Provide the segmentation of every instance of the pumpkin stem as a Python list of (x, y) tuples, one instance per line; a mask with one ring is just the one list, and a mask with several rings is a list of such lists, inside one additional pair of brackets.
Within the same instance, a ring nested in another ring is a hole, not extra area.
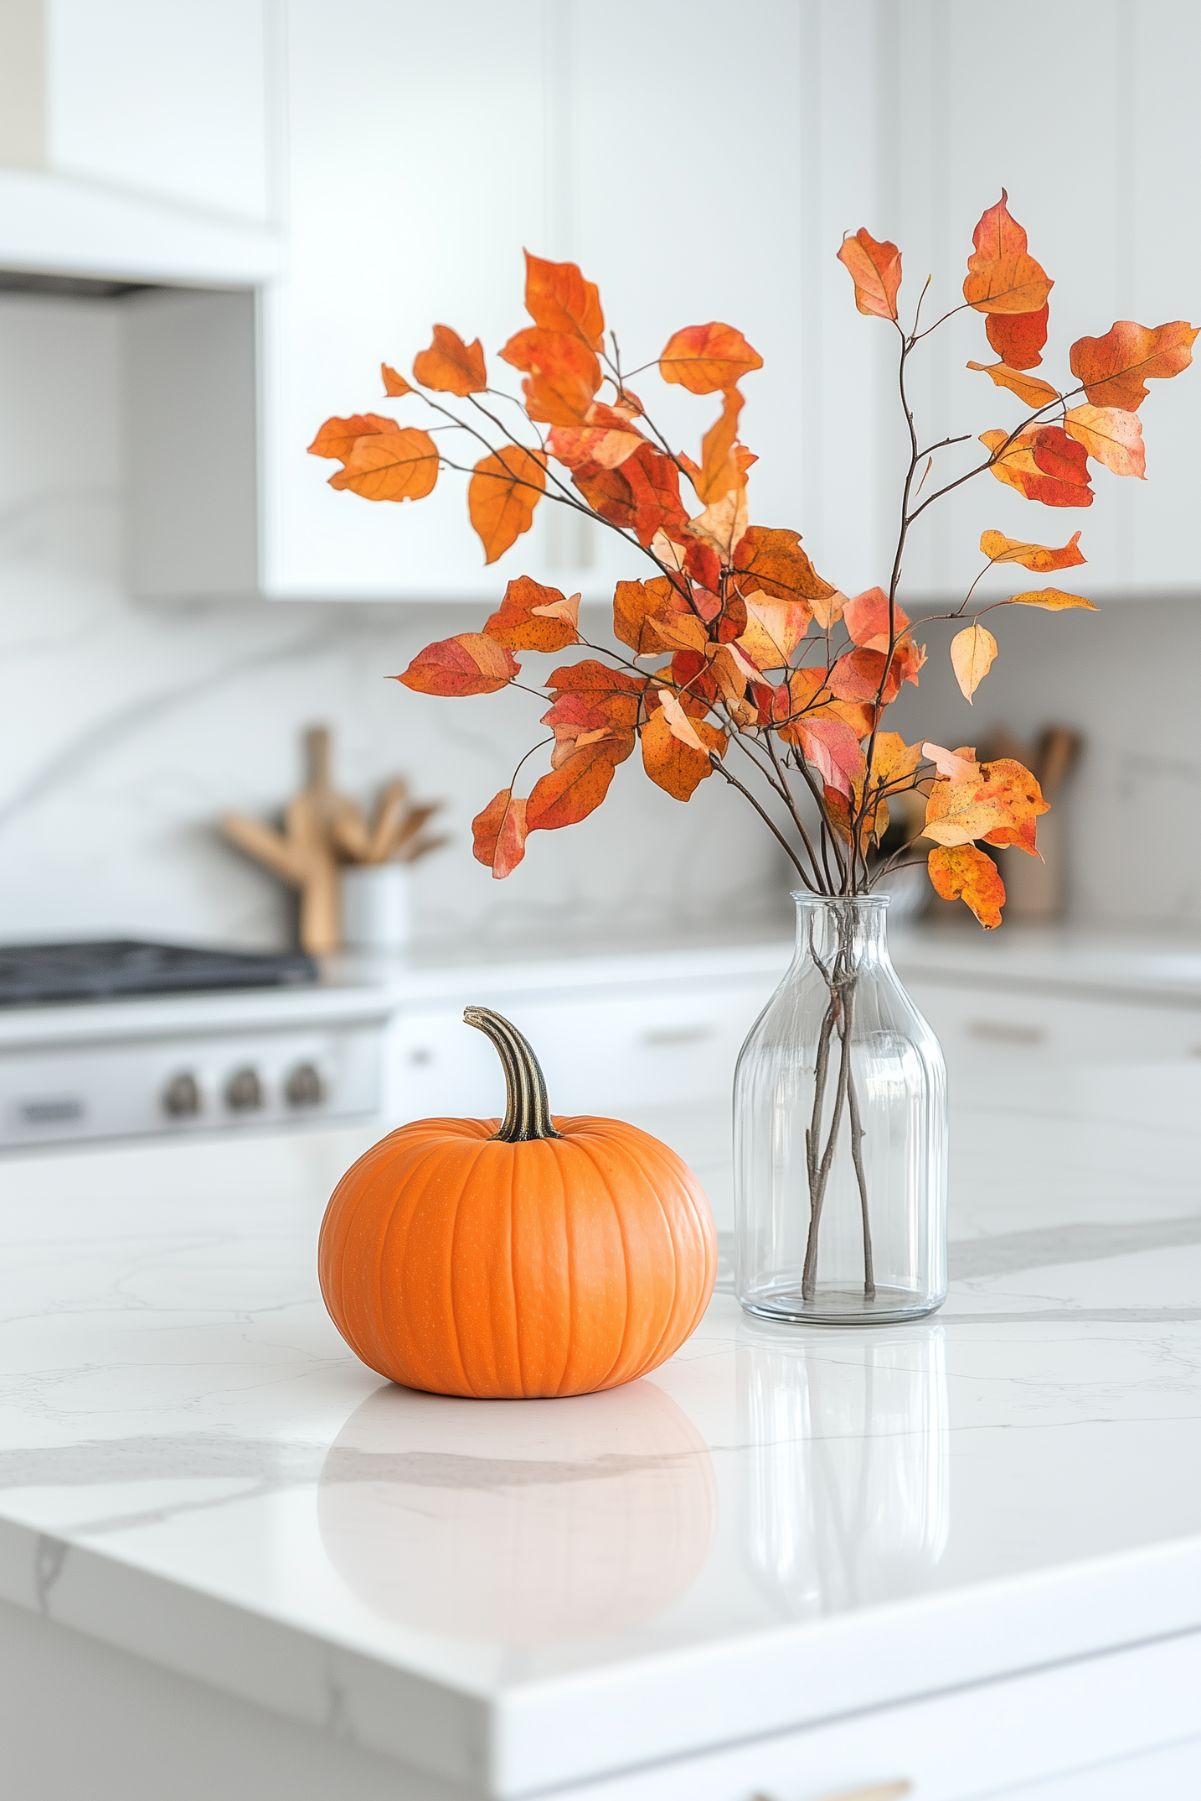
[(464, 1010), (463, 1021), (485, 1033), (497, 1050), (504, 1070), (507, 1100), (505, 1116), (494, 1138), (504, 1142), (521, 1142), (558, 1137), (551, 1120), (544, 1076), (533, 1050), (522, 1034), (504, 1017), (487, 1008), (471, 1006)]

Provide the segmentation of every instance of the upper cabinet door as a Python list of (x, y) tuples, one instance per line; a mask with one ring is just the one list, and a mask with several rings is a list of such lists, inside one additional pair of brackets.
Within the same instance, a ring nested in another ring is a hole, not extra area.
[(6, 0), (0, 34), (0, 167), (34, 169), (142, 196), (169, 200), (230, 219), (266, 223), (271, 215), (267, 71), (274, 49), (276, 0), (35, 0)]
[[(289, 145), (286, 207), (289, 250), (287, 277), (266, 299), (262, 336), (268, 586), (282, 593), (474, 600), (498, 595), (521, 557), (536, 567), (547, 508), (495, 571), (485, 569), (481, 547), (467, 520), (465, 476), (443, 468), (435, 491), (417, 504), (373, 502), (327, 487), (331, 465), (305, 454), (319, 424), (329, 415), (394, 410), (382, 397), (381, 360), (406, 372), (438, 321), (483, 342), (497, 380), (514, 375), (494, 354), (522, 321), (523, 248), (545, 244), (548, 174), (544, 105), (544, 6), (535, 0), (483, 6), (476, 0), (440, 0), (436, 6), (397, 5), (394, 0), (289, 0), (286, 56)], [(441, 429), (437, 441), (448, 461), (470, 467), (486, 452), (467, 432)], [(446, 422), (414, 395), (394, 404), (402, 422), (442, 428)], [(451, 400), (462, 415), (471, 404)]]
[[(1201, 154), (1201, 119), (1193, 90), (1201, 48), (1201, 13), (1182, 0), (1010, 0), (1004, 11), (929, 0), (883, 20), (892, 35), (898, 111), (895, 154), (885, 161), (882, 227), (902, 247), (910, 307), (925, 270), (936, 272), (924, 315), (931, 320), (958, 303), (975, 220), (1007, 189), (1010, 211), (1028, 231), (1030, 249), (1053, 278), (1048, 346), (1034, 374), (1062, 387), (1074, 385), (1067, 356), (1075, 338), (1101, 335), (1119, 318), (1151, 325), (1180, 317), (1201, 321), (1201, 236), (1181, 209), (1178, 170), (1192, 168)], [(1147, 439), (1146, 483), (1091, 465), (1095, 498), (1088, 508), (1048, 508), (1022, 499), (986, 473), (931, 509), (913, 531), (906, 559), (906, 588), (957, 600), (979, 566), (978, 533), (993, 526), (1013, 536), (1060, 544), (1078, 528), (1089, 565), (1060, 577), (1064, 586), (1101, 598), (1121, 599), (1195, 586), (1199, 571), (1194, 527), (1197, 453), (1189, 444), (1188, 423), (1200, 370), (1152, 385), (1140, 413)], [(965, 364), (994, 362), (980, 314), (965, 310), (947, 322), (919, 353), (912, 383), (923, 441), (1020, 423), (1028, 408)], [(970, 465), (983, 451), (974, 442), (937, 453), (928, 487)]]

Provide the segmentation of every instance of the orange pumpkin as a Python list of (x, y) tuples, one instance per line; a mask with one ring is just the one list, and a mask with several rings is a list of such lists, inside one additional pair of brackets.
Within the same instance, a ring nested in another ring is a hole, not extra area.
[(439, 1118), (418, 1121), (394, 1131), (356, 1161), (331, 1196), (321, 1229), (318, 1262), (322, 1294), (335, 1325), (359, 1359), (396, 1383), (437, 1393), (492, 1398), (569, 1395), (616, 1387), (649, 1372), (671, 1355), (694, 1330), (713, 1292), (717, 1242), (708, 1202), (687, 1165), (658, 1139), (627, 1123), (585, 1116), (551, 1118), (542, 1071), (528, 1043), (508, 1021), (487, 1009), (472, 1007), (463, 1016), (492, 1039), (504, 1068), (508, 1101), (504, 1121)]

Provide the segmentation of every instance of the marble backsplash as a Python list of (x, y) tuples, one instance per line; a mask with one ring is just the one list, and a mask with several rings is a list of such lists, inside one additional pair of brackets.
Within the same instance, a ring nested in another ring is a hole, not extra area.
[[(292, 910), (279, 886), (219, 840), (212, 822), (226, 808), (269, 814), (300, 778), (300, 731), (319, 720), (334, 727), (337, 780), (360, 797), (398, 770), (425, 796), (443, 797), (453, 845), (418, 868), (417, 917), (423, 937), (496, 939), (660, 931), (671, 919), (693, 932), (780, 919), (787, 877), (756, 819), (713, 781), (685, 808), (653, 789), (632, 765), (619, 770), (610, 802), (583, 827), (533, 840), (526, 863), (506, 884), (493, 883), (470, 856), (468, 823), (534, 737), (533, 701), (518, 694), (451, 706), (407, 696), (388, 680), (424, 641), (475, 622), (466, 612), (365, 605), (156, 606), (131, 602), (122, 580), (121, 304), (7, 297), (0, 303), (0, 715), (0, 938), (113, 931), (270, 944), (286, 941)], [(1201, 854), (1187, 827), (1201, 773), (1191, 672), (1201, 663), (1201, 604), (1136, 602), (1087, 617), (1021, 616), (1001, 622), (1002, 657), (972, 710), (959, 698), (936, 650), (911, 729), (951, 744), (977, 740), (998, 722), (1025, 733), (1057, 720), (1083, 731), (1087, 750), (1063, 803), (1071, 914), (1084, 924), (1201, 929)]]
[(444, 798), (451, 845), (417, 867), (417, 927), (425, 938), (617, 935), (618, 927), (649, 935), (675, 919), (691, 931), (756, 923), (786, 907), (786, 877), (755, 819), (711, 785), (686, 808), (650, 786), (632, 764), (619, 770), (608, 804), (580, 828), (532, 840), (525, 864), (502, 884), (471, 858), (469, 820), (504, 782), (518, 755), (540, 736), (535, 701), (518, 693), (454, 705), (409, 695), (388, 680), (429, 639), (479, 624), (476, 610), (301, 603), (180, 607), (132, 602), (122, 583), (121, 304), (7, 297), (0, 303), (0, 733), (0, 939), (119, 931), (269, 945), (287, 940), (293, 908), (279, 884), (222, 842), (212, 822), (226, 808), (269, 814), (301, 779), (300, 733), (315, 721), (333, 726), (336, 780), (362, 800), (388, 775), (402, 771), (420, 796)]

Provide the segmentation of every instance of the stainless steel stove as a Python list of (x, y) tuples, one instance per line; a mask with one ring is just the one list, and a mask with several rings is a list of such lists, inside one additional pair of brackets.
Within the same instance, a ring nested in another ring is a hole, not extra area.
[(379, 1106), (387, 1002), (374, 989), (323, 983), (313, 959), (294, 954), (270, 955), (117, 940), (0, 947), (0, 1149), (99, 1139), (271, 1127), (282, 1128), (373, 1113)]

